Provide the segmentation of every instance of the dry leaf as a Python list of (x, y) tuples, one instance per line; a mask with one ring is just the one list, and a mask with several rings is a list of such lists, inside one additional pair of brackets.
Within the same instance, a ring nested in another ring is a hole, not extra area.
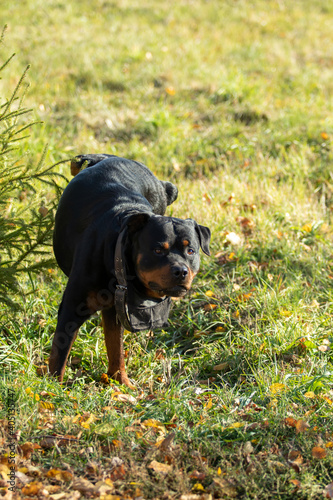
[(137, 402), (136, 398), (131, 395), (122, 393), (120, 392), (114, 392), (111, 397), (113, 400), (123, 402), (128, 402), (134, 404)]
[(160, 449), (164, 451), (168, 451), (171, 447), (176, 434), (174, 431), (172, 431), (161, 441), (155, 444), (160, 448)]
[(323, 459), (326, 457), (327, 453), (325, 449), (321, 447), (317, 446), (315, 446), (312, 450), (312, 454), (313, 458), (319, 459)]
[(34, 481), (33, 482), (29, 484), (24, 486), (21, 491), (22, 491), (23, 494), (29, 496), (35, 496), (39, 494), (40, 490), (41, 490), (44, 488), (42, 482)]
[(298, 420), (296, 424), (296, 434), (302, 433), (303, 432), (307, 430), (309, 426), (304, 420)]
[(95, 489), (93, 483), (83, 478), (78, 478), (74, 480), (72, 487), (72, 489), (77, 490), (84, 494), (91, 494), (95, 493)]
[(189, 474), (189, 478), (192, 479), (199, 480), (197, 481), (202, 481), (206, 478), (206, 474), (202, 472), (194, 471), (193, 472)]
[(296, 428), (297, 422), (297, 420), (291, 417), (286, 417), (284, 420), (284, 422), (287, 426)]
[(165, 358), (166, 353), (165, 349), (159, 348), (160, 349), (156, 349), (155, 354), (155, 356), (154, 356), (156, 360), (164, 360)]
[(333, 498), (333, 482), (331, 482), (331, 483), (327, 485), (323, 491), (324, 498)]
[(218, 305), (211, 303), (207, 304), (205, 304), (203, 308), (205, 312), (208, 312), (213, 310), (218, 307), (216, 306)]
[(158, 462), (155, 460), (154, 460), (147, 466), (155, 472), (156, 472), (164, 474), (171, 472), (172, 468), (172, 466), (170, 465)]
[(235, 246), (240, 245), (241, 241), (241, 237), (235, 233), (234, 232), (230, 232), (226, 234), (225, 237), (226, 242), (230, 244)]
[(41, 206), (40, 207), (38, 211), (41, 216), (44, 217), (48, 214), (48, 209), (44, 206), (43, 205)]
[(255, 222), (252, 220), (246, 217), (245, 217), (240, 216), (236, 218), (236, 220), (240, 225), (244, 233), (245, 232), (251, 232), (255, 227)]
[(123, 464), (116, 466), (112, 471), (110, 475), (112, 481), (123, 480), (126, 474), (126, 470)]
[(105, 373), (103, 373), (100, 378), (101, 383), (105, 384), (105, 385), (109, 384), (109, 378), (107, 374)]
[(225, 371), (229, 370), (230, 366), (228, 362), (224, 362), (214, 366), (213, 369), (215, 371)]

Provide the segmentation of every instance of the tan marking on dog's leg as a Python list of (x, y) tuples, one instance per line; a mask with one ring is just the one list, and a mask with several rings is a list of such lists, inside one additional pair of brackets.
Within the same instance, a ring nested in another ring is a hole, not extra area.
[(125, 367), (123, 344), (123, 328), (120, 322), (117, 322), (116, 317), (116, 312), (114, 307), (102, 311), (102, 321), (106, 346), (108, 359), (109, 363), (108, 372), (107, 372), (110, 377), (127, 386), (132, 389), (136, 388), (130, 381), (127, 375)]

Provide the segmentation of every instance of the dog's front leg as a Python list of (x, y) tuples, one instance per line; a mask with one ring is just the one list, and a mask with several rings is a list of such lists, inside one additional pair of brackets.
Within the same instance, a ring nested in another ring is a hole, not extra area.
[(120, 322), (117, 322), (117, 319), (115, 307), (102, 310), (102, 320), (108, 359), (109, 360), (108, 375), (119, 382), (133, 389), (134, 387), (127, 375), (125, 367), (123, 344), (123, 328)]

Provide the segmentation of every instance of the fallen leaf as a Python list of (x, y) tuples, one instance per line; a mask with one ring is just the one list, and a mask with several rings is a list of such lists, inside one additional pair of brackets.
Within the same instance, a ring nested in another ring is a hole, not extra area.
[(112, 399), (116, 401), (124, 402), (128, 402), (134, 404), (137, 402), (136, 398), (131, 395), (122, 393), (120, 392), (114, 392), (111, 396)]
[(305, 393), (304, 396), (305, 397), (311, 399), (315, 398), (316, 396), (314, 392), (313, 391), (309, 391)]
[(157, 349), (156, 348), (155, 355), (156, 356), (154, 356), (156, 360), (164, 360), (166, 355), (166, 350), (161, 348)]
[(40, 401), (38, 406), (38, 410), (41, 411), (46, 410), (50, 411), (54, 411), (55, 407), (53, 403), (48, 402), (44, 401)]
[(167, 87), (165, 90), (166, 93), (171, 96), (174, 96), (176, 93), (175, 89), (172, 87)]
[(160, 441), (157, 443), (156, 444), (160, 449), (164, 451), (168, 451), (171, 447), (171, 446), (176, 434), (174, 431), (172, 431), (161, 441)]
[(106, 385), (109, 384), (109, 378), (107, 374), (105, 373), (103, 373), (100, 378), (100, 381), (104, 384)]
[(327, 453), (325, 449), (319, 446), (314, 446), (312, 450), (312, 454), (313, 458), (319, 459), (323, 459), (326, 457)]
[(327, 133), (326, 132), (322, 132), (321, 134), (321, 138), (324, 140), (327, 140), (329, 137)]
[(33, 482), (24, 486), (21, 491), (22, 491), (23, 494), (29, 496), (35, 496), (39, 494), (40, 490), (41, 490), (44, 488), (42, 482), (34, 481)]
[(220, 495), (221, 495), (232, 498), (236, 498), (238, 495), (237, 489), (236, 488), (232, 483), (225, 479), (220, 477), (216, 478), (213, 478), (213, 484), (218, 490)]
[(209, 303), (210, 304), (205, 304), (203, 308), (205, 312), (208, 312), (213, 310), (217, 308), (217, 304)]
[(103, 495), (108, 495), (106, 494), (111, 493), (114, 491), (114, 487), (113, 483), (114, 482), (109, 479), (107, 477), (105, 481), (101, 480), (96, 483), (95, 485), (95, 489), (98, 494), (102, 496)]
[(297, 420), (296, 427), (296, 434), (299, 434), (305, 431), (309, 428), (309, 425), (303, 420)]
[(274, 383), (269, 387), (270, 393), (274, 395), (285, 391), (286, 389), (286, 385), (282, 383)]
[(312, 224), (310, 223), (305, 224), (302, 228), (302, 231), (310, 233), (312, 230)]
[(54, 469), (50, 469), (46, 474), (47, 477), (49, 477), (62, 481), (69, 482), (73, 480), (73, 474), (70, 472), (66, 470)]
[(202, 481), (206, 478), (206, 474), (202, 472), (194, 471), (193, 472), (189, 474), (189, 478), (192, 479), (199, 480), (197, 481)]
[(41, 449), (41, 446), (35, 443), (27, 442), (19, 446), (19, 448), (24, 458), (30, 458), (31, 455), (35, 450), (40, 449)]
[(333, 498), (333, 482), (331, 482), (331, 483), (327, 485), (323, 491), (324, 498)]
[(125, 478), (126, 474), (126, 470), (123, 464), (121, 464), (114, 467), (110, 474), (110, 477), (112, 481), (122, 480)]
[(252, 231), (255, 227), (255, 222), (252, 220), (246, 217), (244, 217), (240, 216), (236, 218), (236, 220), (240, 225), (243, 231), (243, 232), (247, 233)]
[(214, 366), (213, 369), (215, 371), (225, 371), (229, 370), (230, 366), (228, 362), (224, 362)]
[(230, 244), (235, 246), (240, 245), (241, 241), (241, 237), (235, 233), (234, 232), (230, 232), (226, 234), (225, 237), (226, 242)]
[(206, 296), (209, 297), (215, 297), (215, 295), (213, 291), (211, 290), (207, 290), (205, 293)]
[(154, 472), (156, 472), (164, 474), (171, 472), (172, 468), (172, 466), (170, 465), (158, 462), (155, 460), (153, 460), (148, 466), (148, 468), (154, 470)]
[(87, 494), (91, 494), (95, 493), (95, 489), (93, 483), (92, 483), (86, 479), (82, 478), (77, 478), (73, 481), (72, 488), (73, 489), (79, 491), (80, 493)]

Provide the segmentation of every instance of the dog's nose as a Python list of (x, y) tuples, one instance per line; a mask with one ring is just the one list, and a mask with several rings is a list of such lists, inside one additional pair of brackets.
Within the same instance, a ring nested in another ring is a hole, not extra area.
[(184, 265), (174, 265), (171, 269), (174, 276), (178, 279), (184, 280), (188, 274), (188, 268)]

